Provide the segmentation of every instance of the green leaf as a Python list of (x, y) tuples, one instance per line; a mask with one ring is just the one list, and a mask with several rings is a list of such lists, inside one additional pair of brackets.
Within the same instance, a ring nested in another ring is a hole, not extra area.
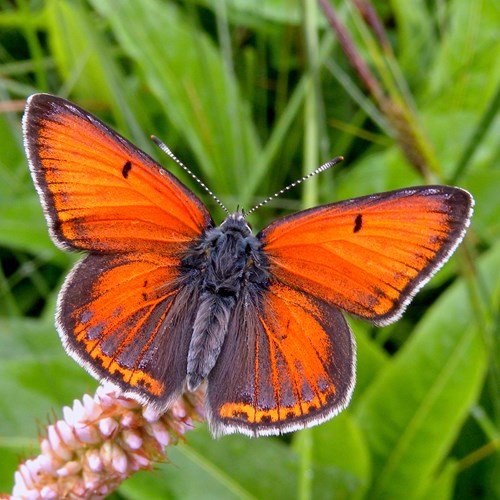
[(437, 499), (444, 500), (453, 498), (453, 495), (456, 481), (457, 471), (456, 461), (452, 460), (448, 460), (439, 474), (435, 479), (431, 481), (426, 489), (420, 497), (422, 500), (431, 499)]
[(421, 70), (429, 64), (429, 59), (436, 44), (436, 38), (432, 16), (425, 2), (418, 0), (394, 0), (391, 2), (399, 28), (397, 32), (398, 38), (398, 60), (406, 79), (420, 84), (423, 79), (427, 77), (427, 73)]
[[(411, 338), (358, 402), (355, 415), (366, 437), (373, 459), (373, 482), (369, 498), (417, 498), (427, 487), (433, 475), (448, 452), (464, 421), (471, 405), (477, 398), (486, 370), (487, 355), (481, 325), (476, 323), (474, 314), (464, 281), (460, 279), (434, 304), (420, 322)], [(498, 305), (500, 291), (498, 269), (500, 265), (500, 244), (482, 258), (479, 264), (481, 279), (491, 293), (495, 291), (494, 304)]]
[[(159, 467), (160, 480), (155, 482), (161, 487), (158, 491), (166, 497), (185, 499), (208, 498), (232, 499), (239, 498), (264, 498), (275, 499), (295, 497), (298, 459), (291, 449), (278, 439), (274, 438), (253, 439), (237, 435), (227, 436), (219, 440), (214, 440), (209, 434), (204, 424), (199, 429), (186, 435), (187, 443), (168, 450), (170, 463)], [(125, 492), (128, 498), (144, 498), (148, 490), (144, 490), (144, 474), (133, 478), (120, 488), (120, 492)], [(151, 498), (161, 498), (155, 495)]]
[(149, 115), (137, 99), (137, 86), (126, 85), (125, 77), (102, 27), (103, 22), (97, 22), (95, 13), (89, 13), (82, 3), (64, 2), (53, 0), (46, 4), (46, 27), (57, 69), (67, 86), (59, 91), (59, 95), (66, 94), (71, 91), (71, 94), (78, 97), (77, 101), (87, 101), (98, 108), (110, 108), (116, 121), (116, 127), (126, 134), (130, 133), (138, 144), (149, 153), (153, 150), (151, 142), (147, 137), (153, 129)]
[(368, 335), (366, 331), (369, 327), (367, 323), (350, 319), (351, 324), (356, 335), (357, 366), (356, 375), (356, 384), (351, 405), (354, 406), (357, 402), (358, 398), (362, 398), (362, 394), (369, 388), (374, 379), (380, 371), (390, 363), (390, 359), (384, 350), (372, 339)]
[(38, 197), (34, 193), (26, 196), (7, 196), (0, 198), (0, 244), (14, 249), (16, 248), (35, 253), (42, 252), (45, 254), (56, 254), (58, 251), (49, 237), (46, 225), (43, 218), (41, 205)]
[[(500, 22), (500, 10), (497, 2), (471, 2), (467, 0), (454, 0), (447, 3), (443, 18), (447, 25), (442, 31), (441, 41), (433, 53), (433, 60), (427, 69), (425, 101), (435, 110), (440, 110), (445, 112), (461, 110), (482, 111), (495, 91), (500, 79), (500, 65), (495, 64), (495, 55), (500, 51), (500, 40), (498, 36), (498, 26)], [(450, 134), (450, 129), (443, 129), (442, 133)]]
[(474, 209), (474, 229), (483, 241), (486, 241), (492, 244), (500, 237), (500, 204), (498, 200), (498, 187), (500, 184), (500, 168), (495, 170), (487, 169), (469, 174), (463, 186), (470, 191), (478, 202)]
[(313, 443), (313, 498), (330, 498), (334, 491), (337, 498), (347, 498), (351, 499), (362, 498), (371, 481), (371, 465), (368, 447), (357, 422), (347, 410), (329, 421), (312, 429)]

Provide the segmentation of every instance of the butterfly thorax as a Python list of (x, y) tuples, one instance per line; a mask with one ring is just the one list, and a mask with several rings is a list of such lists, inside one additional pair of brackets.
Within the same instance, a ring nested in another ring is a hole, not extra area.
[(266, 259), (261, 249), (261, 243), (252, 233), (241, 212), (237, 212), (228, 217), (219, 227), (207, 230), (183, 261), (183, 268), (189, 267), (201, 290), (188, 353), (187, 372), (187, 385), (189, 390), (195, 390), (208, 375), (216, 362), (227, 334), (233, 311), (243, 292), (249, 287), (264, 289), (268, 276)]

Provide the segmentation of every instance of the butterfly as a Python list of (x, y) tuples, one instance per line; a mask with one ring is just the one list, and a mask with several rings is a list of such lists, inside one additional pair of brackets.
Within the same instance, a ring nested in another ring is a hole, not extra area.
[(355, 342), (343, 312), (382, 326), (397, 321), (416, 292), (451, 255), (464, 236), (472, 214), (473, 198), (463, 189), (444, 186), (412, 187), (328, 204), (284, 216), (254, 235), (242, 211), (236, 211), (217, 226), (199, 198), (154, 160), (93, 115), (67, 100), (43, 93), (30, 96), (23, 119), (24, 141), (32, 176), (43, 206), (51, 237), (59, 248), (86, 253), (68, 275), (58, 297), (56, 325), (66, 351), (98, 380), (110, 382), (128, 395), (160, 412), (167, 410), (182, 393), (206, 386), (205, 407), (208, 424), (214, 437), (237, 432), (251, 436), (274, 435), (309, 427), (329, 419), (348, 406), (355, 383)]

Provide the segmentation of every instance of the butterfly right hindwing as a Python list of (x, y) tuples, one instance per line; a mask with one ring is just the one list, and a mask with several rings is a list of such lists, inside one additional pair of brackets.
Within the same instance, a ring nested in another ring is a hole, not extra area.
[(230, 325), (231, 336), (227, 338), (216, 365), (208, 377), (207, 399), (209, 425), (215, 435), (239, 432), (252, 436), (279, 434), (303, 428), (326, 420), (343, 409), (349, 403), (355, 380), (355, 343), (347, 322), (338, 309), (306, 293), (301, 292), (277, 281), (272, 281), (266, 290), (253, 290), (251, 286), (245, 290), (232, 314)]

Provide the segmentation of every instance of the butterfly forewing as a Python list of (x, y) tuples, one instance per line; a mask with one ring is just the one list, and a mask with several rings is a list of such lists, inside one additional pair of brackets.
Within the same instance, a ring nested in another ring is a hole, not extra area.
[(233, 314), (230, 330), (234, 338), (225, 343), (216, 365), (209, 376), (207, 392), (209, 424), (215, 436), (239, 431), (251, 436), (278, 434), (306, 427), (324, 421), (340, 411), (348, 404), (354, 384), (355, 374), (355, 344), (348, 325), (339, 310), (306, 293), (300, 293), (286, 285), (273, 280), (265, 292), (257, 298), (248, 293), (242, 296)]
[(44, 94), (36, 94), (29, 99), (24, 119), (25, 140), (32, 175), (44, 205), (54, 241), (64, 248), (93, 251), (161, 251), (173, 251), (192, 241), (211, 223), (210, 215), (198, 198), (174, 177), (148, 156), (96, 118), (77, 106), (63, 99)]
[(387, 324), (398, 318), (413, 295), (447, 259), (461, 240), (468, 225), (473, 201), (467, 192), (457, 188), (441, 186), (429, 186), (405, 189), (358, 198), (311, 209), (282, 218), (265, 228), (258, 236), (263, 243), (272, 275), (299, 291), (305, 291), (341, 308), (350, 313), (380, 324)]

